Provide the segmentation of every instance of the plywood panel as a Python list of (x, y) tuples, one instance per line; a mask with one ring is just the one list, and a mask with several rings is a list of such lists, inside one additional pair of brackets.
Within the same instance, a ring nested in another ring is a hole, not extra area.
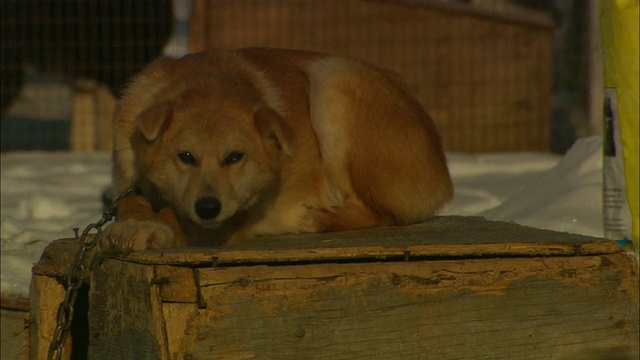
[[(447, 150), (470, 152), (539, 150), (549, 150), (551, 107), (552, 65), (551, 61), (553, 26), (549, 18), (533, 11), (506, 14), (492, 13), (469, 4), (433, 1), (402, 1), (325, 0), (321, 1), (289, 0), (262, 1), (258, 0), (194, 0), (190, 36), (190, 51), (200, 51), (215, 47), (231, 47), (261, 46), (306, 49), (361, 59), (398, 72), (405, 78), (409, 86), (433, 117), (442, 134)], [(530, 131), (523, 132), (507, 127), (494, 126), (494, 122), (502, 123), (529, 124)], [(476, 137), (471, 133), (459, 133), (464, 128), (478, 129), (493, 135)], [(475, 112), (455, 112), (462, 106)], [(493, 107), (510, 111), (492, 111)]]

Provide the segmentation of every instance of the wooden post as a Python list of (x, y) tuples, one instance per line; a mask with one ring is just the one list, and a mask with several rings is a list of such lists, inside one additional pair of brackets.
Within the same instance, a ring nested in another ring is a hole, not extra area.
[(116, 100), (107, 86), (103, 84), (98, 84), (92, 81), (87, 81), (80, 86), (77, 86), (74, 92), (72, 117), (71, 136), (71, 150), (81, 152), (106, 151), (111, 150), (111, 120), (113, 112), (115, 108)]
[[(49, 349), (57, 324), (57, 314), (58, 308), (65, 296), (66, 291), (60, 282), (55, 278), (42, 275), (34, 275), (31, 282), (30, 293), (29, 336), (30, 343), (28, 357), (31, 360), (47, 359)], [(70, 359), (71, 345), (71, 338), (65, 345), (62, 359)]]

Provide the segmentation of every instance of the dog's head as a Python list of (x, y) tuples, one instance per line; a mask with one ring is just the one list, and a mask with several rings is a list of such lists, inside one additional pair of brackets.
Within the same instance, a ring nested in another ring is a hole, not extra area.
[(279, 113), (259, 101), (240, 92), (232, 93), (212, 93), (207, 88), (195, 87), (156, 103), (139, 114), (136, 119), (137, 130), (132, 139), (132, 143), (140, 173), (153, 184), (165, 201), (169, 203), (177, 213), (204, 227), (213, 228), (220, 226), (229, 219), (250, 209), (258, 203), (266, 201), (277, 189), (279, 178), (280, 162), (290, 154), (292, 141), (292, 132)]

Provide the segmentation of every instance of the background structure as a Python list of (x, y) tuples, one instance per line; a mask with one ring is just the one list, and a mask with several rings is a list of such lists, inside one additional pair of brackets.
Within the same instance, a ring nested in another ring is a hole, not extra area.
[(442, 133), (448, 150), (463, 152), (550, 151), (563, 154), (577, 138), (600, 133), (601, 73), (595, 1), (527, 0), (413, 0), (377, 1), (349, 0), (268, 0), (164, 0), (160, 1), (138, 0), (65, 0), (55, 3), (45, 0), (2, 0), (2, 75), (2, 151), (45, 150), (100, 151), (110, 148), (109, 120), (115, 100), (129, 77), (155, 57), (164, 54), (173, 56), (217, 46), (275, 46), (311, 49), (355, 57), (395, 70), (403, 76), (434, 118)]

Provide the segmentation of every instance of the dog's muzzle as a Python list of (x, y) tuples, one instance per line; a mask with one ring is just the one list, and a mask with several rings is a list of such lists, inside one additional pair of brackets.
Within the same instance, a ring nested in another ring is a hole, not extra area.
[(205, 220), (209, 220), (213, 219), (219, 215), (221, 208), (221, 204), (219, 200), (214, 197), (203, 197), (198, 200), (195, 204), (195, 209), (197, 214), (201, 219)]

